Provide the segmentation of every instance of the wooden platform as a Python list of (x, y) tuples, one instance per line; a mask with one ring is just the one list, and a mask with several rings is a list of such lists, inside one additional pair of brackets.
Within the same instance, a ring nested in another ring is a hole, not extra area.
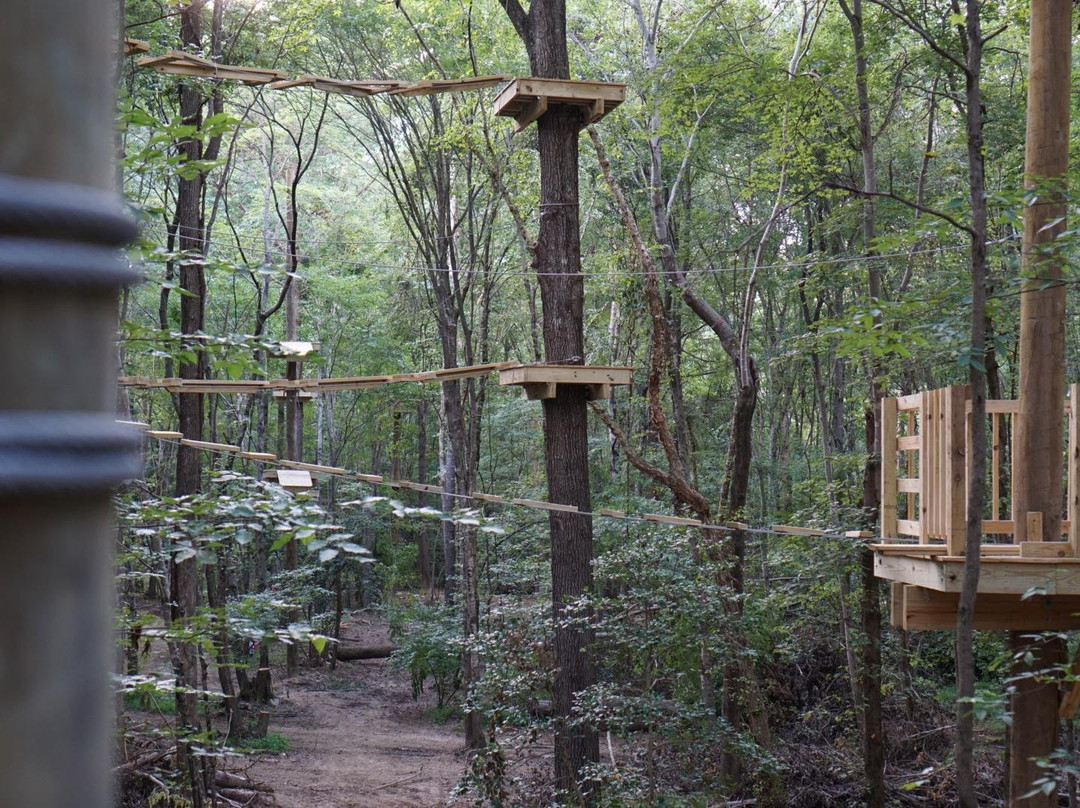
[(277, 482), (286, 490), (294, 492), (302, 492), (311, 490), (314, 486), (310, 472), (306, 470), (290, 469), (266, 470), (263, 475), (264, 480)]
[[(1019, 596), (1034, 588), (1046, 594), (1080, 596), (1080, 558), (1024, 558), (1016, 556), (997, 556), (984, 553), (981, 559), (979, 593)], [(901, 555), (874, 551), (875, 575), (880, 578), (940, 592), (958, 593), (961, 588), (965, 560), (962, 556), (929, 556)]]
[(585, 125), (597, 122), (623, 102), (626, 94), (626, 84), (586, 81), (547, 79), (527, 77), (514, 79), (497, 95), (494, 104), (495, 115), (516, 118), (515, 132), (519, 132), (543, 115), (551, 105), (568, 105), (580, 107), (583, 112)]
[(611, 386), (628, 385), (632, 382), (632, 368), (618, 366), (548, 365), (524, 365), (500, 370), (499, 383), (504, 386), (522, 386), (529, 400), (556, 398), (558, 385), (586, 385), (589, 400), (599, 400), (609, 398)]

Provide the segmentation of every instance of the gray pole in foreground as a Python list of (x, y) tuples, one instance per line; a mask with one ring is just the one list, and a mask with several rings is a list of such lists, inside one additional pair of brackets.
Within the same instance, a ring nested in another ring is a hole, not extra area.
[(114, 423), (115, 377), (114, 347), (117, 289), (131, 278), (115, 248), (131, 238), (134, 227), (109, 189), (113, 180), (112, 4), (103, 0), (38, 0), (4, 4), (0, 33), (0, 107), (6, 116), (0, 138), (0, 345), (4, 345), (5, 367), (0, 386), (0, 806), (105, 808), (110, 803), (111, 706), (107, 678), (111, 665), (111, 560), (114, 535), (110, 511), (110, 487), (139, 473), (134, 439)]

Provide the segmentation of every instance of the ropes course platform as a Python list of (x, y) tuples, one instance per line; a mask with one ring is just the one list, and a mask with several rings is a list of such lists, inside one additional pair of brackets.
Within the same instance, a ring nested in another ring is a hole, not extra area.
[[(955, 386), (882, 400), (882, 480), (881, 533), (886, 539), (872, 546), (876, 577), (892, 582), (892, 624), (908, 630), (955, 629), (957, 604), (965, 569), (966, 505), (971, 439), (971, 409), (967, 387)], [(1012, 489), (1002, 481), (1017, 482), (1011, 473), (1018, 400), (992, 400), (985, 403), (991, 438), (988, 454), (987, 511), (984, 515), (975, 628), (994, 630), (1062, 630), (1080, 628), (1080, 532), (1076, 509), (1080, 500), (1080, 427), (1073, 407), (1066, 403), (1068, 460), (1062, 466), (1067, 485), (1066, 508), (1056, 518), (1055, 540), (1049, 540), (1050, 516), (1038, 512), (1012, 513)], [(1080, 400), (1080, 385), (1070, 386), (1070, 401)]]

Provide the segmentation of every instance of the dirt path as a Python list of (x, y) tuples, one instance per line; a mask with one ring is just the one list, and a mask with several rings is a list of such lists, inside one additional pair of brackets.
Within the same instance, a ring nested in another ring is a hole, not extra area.
[[(340, 663), (333, 673), (325, 668), (303, 669), (296, 679), (285, 683), (279, 670), (274, 671), (276, 694), (279, 698), (269, 730), (287, 735), (292, 747), (286, 754), (258, 756), (249, 772), (252, 777), (273, 787), (281, 808), (424, 808), (443, 805), (464, 768), (463, 739), (457, 723), (437, 724), (426, 714), (436, 703), (427, 692), (416, 703), (412, 700), (408, 673), (392, 669), (386, 659)], [(385, 626), (369, 615), (358, 615), (342, 633), (360, 644), (371, 645), (387, 642)]]

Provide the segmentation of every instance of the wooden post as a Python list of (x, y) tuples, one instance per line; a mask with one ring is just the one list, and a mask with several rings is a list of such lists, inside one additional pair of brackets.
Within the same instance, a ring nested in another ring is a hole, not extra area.
[(110, 487), (139, 473), (136, 438), (114, 422), (116, 355), (114, 345), (118, 288), (133, 278), (114, 249), (134, 236), (134, 228), (113, 194), (113, 62), (116, 51), (113, 6), (101, 0), (43, 0), (5, 5), (0, 34), (0, 105), (6, 112), (4, 136), (0, 139), (0, 341), (22, 347), (4, 359), (9, 382), (0, 385), (0, 728), (0, 806), (112, 806), (110, 768), (113, 745), (108, 676), (113, 664), (111, 560), (115, 538), (110, 506)]
[(944, 510), (945, 522), (944, 527), (949, 555), (958, 556), (964, 553), (966, 537), (966, 493), (967, 464), (966, 455), (967, 433), (967, 387), (958, 385), (945, 388), (943, 392), (944, 438), (944, 452), (943, 485), (945, 496)]
[[(1047, 282), (1062, 277), (1062, 260), (1049, 245), (1065, 228), (1065, 204), (1060, 189), (1039, 188), (1037, 203), (1025, 206), (1022, 263), (1026, 279), (1021, 296), (1019, 363), (1020, 412), (1016, 420), (1013, 515), (1017, 542), (1060, 537), (1062, 490), (1061, 474), (1064, 371), (1065, 286)], [(1070, 0), (1032, 0), (1031, 11), (1025, 170), (1029, 187), (1064, 178), (1068, 167), (1072, 20)], [(1010, 743), (1010, 784), (1009, 805), (1015, 808), (1049, 808), (1058, 802), (1056, 793), (1021, 799), (1044, 773), (1033, 760), (1048, 757), (1057, 744), (1058, 684), (1021, 679), (1012, 703), (1013, 721)], [(1063, 656), (1060, 640), (1033, 646), (1032, 668), (1043, 669)], [(1042, 512), (1043, 537), (1027, 536), (1027, 512)], [(1023, 637), (1013, 635), (1014, 649), (1028, 643)], [(1013, 675), (1022, 675), (1027, 671), (1017, 662)]]
[[(898, 536), (897, 513), (897, 402), (896, 398), (882, 398), (881, 403), (881, 488), (881, 529), (883, 538), (894, 538)], [(913, 495), (908, 493), (909, 502)]]

